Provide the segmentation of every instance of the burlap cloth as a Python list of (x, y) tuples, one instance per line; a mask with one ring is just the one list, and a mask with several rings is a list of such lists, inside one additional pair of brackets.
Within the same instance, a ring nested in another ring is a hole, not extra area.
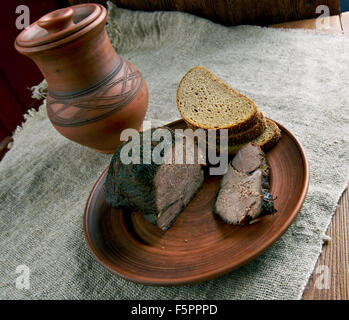
[[(311, 170), (310, 189), (304, 205), (297, 219), (279, 241), (259, 257), (243, 267), (222, 277), (199, 284), (174, 287), (152, 287), (135, 284), (113, 275), (97, 263), (88, 250), (83, 236), (82, 221), (84, 206), (93, 185), (110, 160), (111, 155), (102, 155), (65, 139), (56, 132), (47, 119), (45, 107), (41, 107), (39, 112), (29, 112), (21, 128), (16, 129), (14, 145), (0, 164), (0, 298), (30, 299), (195, 299), (299, 299), (311, 274), (322, 247), (324, 233), (335, 210), (337, 202), (347, 183), (348, 171), (349, 38), (299, 30), (287, 31), (249, 26), (225, 27), (197, 17), (176, 12), (143, 13), (119, 9), (110, 4), (108, 32), (116, 51), (131, 61), (142, 72), (149, 86), (150, 98), (147, 119), (169, 121), (179, 118), (175, 102), (175, 94), (180, 78), (192, 67), (199, 64), (204, 65), (231, 86), (252, 98), (265, 114), (283, 124), (297, 136), (306, 150)], [(30, 290), (15, 289), (16, 267), (24, 264), (30, 268)], [(34, 93), (40, 93), (41, 85)]]

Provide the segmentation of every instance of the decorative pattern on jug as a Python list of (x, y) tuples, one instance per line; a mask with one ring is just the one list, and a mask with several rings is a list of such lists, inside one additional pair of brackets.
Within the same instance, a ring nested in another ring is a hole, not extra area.
[(75, 127), (90, 124), (104, 119), (128, 105), (137, 95), (144, 81), (140, 72), (130, 63), (124, 59), (120, 59), (120, 63), (116, 66), (112, 72), (96, 83), (85, 89), (71, 92), (57, 93), (49, 90), (47, 102), (47, 111), (51, 122), (57, 126), (64, 127)]

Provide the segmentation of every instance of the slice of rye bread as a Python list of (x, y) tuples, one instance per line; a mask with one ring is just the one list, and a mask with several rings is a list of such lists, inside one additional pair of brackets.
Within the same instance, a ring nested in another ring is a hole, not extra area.
[(266, 119), (266, 128), (260, 136), (253, 140), (256, 143), (264, 150), (262, 151), (267, 151), (274, 147), (280, 139), (281, 137), (281, 131), (277, 124), (273, 121), (270, 119)]
[[(280, 140), (281, 136), (281, 132), (279, 128), (275, 122), (269, 119), (265, 119), (266, 121), (266, 126), (264, 131), (256, 138), (250, 141), (255, 143), (260, 146), (263, 150), (263, 151), (267, 151), (274, 147), (275, 144)], [(228, 140), (228, 150), (227, 150), (229, 155), (233, 155), (237, 153), (241, 147), (247, 143), (249, 142), (237, 144), (230, 144)], [(218, 144), (217, 143), (216, 149), (217, 151), (221, 151), (220, 145)], [(214, 147), (207, 144), (207, 148), (214, 148)], [(225, 147), (223, 151), (226, 151)]]
[[(249, 129), (236, 134), (232, 134), (228, 136), (228, 145), (231, 146), (238, 144), (246, 143), (251, 141), (261, 135), (266, 128), (266, 120), (263, 115), (262, 112), (259, 112), (259, 119), (257, 123), (252, 127)], [(219, 131), (222, 130), (226, 130), (224, 129), (217, 129), (216, 136), (216, 140), (218, 145), (219, 144), (221, 139), (221, 135)], [(206, 136), (207, 142), (209, 145), (208, 138)]]
[[(159, 144), (164, 142), (156, 141), (151, 141), (150, 150), (144, 148), (144, 138), (146, 131), (140, 133), (140, 163), (126, 163), (122, 160), (126, 153), (123, 149), (130, 141), (125, 142), (118, 147), (111, 161), (108, 172), (105, 185), (106, 191), (106, 202), (114, 208), (119, 209), (125, 209), (142, 213), (146, 220), (163, 230), (167, 230), (174, 222), (178, 216), (188, 204), (202, 186), (204, 179), (204, 173), (200, 164), (175, 164), (174, 160), (175, 154), (175, 133), (169, 128), (164, 127), (171, 135), (171, 140), (159, 161), (154, 162), (154, 157), (156, 150), (159, 152)], [(149, 164), (144, 162), (145, 156), (149, 154), (149, 150), (152, 156)], [(151, 129), (151, 135), (155, 129)]]
[(235, 225), (246, 224), (263, 215), (270, 214), (275, 212), (273, 198), (269, 191), (269, 168), (264, 153), (259, 146), (254, 143), (250, 143), (243, 146), (229, 165), (227, 173), (222, 178), (214, 206), (214, 212), (218, 214), (224, 221)]
[(177, 106), (180, 113), (185, 122), (194, 128), (211, 129), (228, 129), (229, 134), (238, 133), (255, 125), (258, 120), (259, 114), (258, 109), (253, 101), (231, 88), (203, 66), (196, 66), (188, 71), (181, 80), (178, 86), (176, 98)]
[[(228, 130), (228, 135), (231, 135), (238, 134), (251, 128), (257, 124), (260, 120), (260, 112), (257, 107), (257, 113), (253, 116), (252, 120), (251, 118), (248, 122), (242, 124), (237, 128), (223, 128)], [(201, 128), (197, 126), (193, 125), (187, 121), (183, 118), (182, 118), (186, 124), (188, 128), (189, 128), (195, 131), (195, 130), (200, 129), (205, 130), (206, 132), (210, 130), (219, 130), (220, 128), (211, 129)]]
[[(245, 143), (251, 141), (261, 135), (266, 128), (266, 120), (263, 115), (261, 111), (259, 114), (259, 121), (252, 127), (251, 128), (236, 134), (229, 135), (228, 138), (228, 145), (231, 146), (236, 144), (240, 144)], [(219, 143), (220, 139), (220, 135), (217, 131), (217, 142)]]

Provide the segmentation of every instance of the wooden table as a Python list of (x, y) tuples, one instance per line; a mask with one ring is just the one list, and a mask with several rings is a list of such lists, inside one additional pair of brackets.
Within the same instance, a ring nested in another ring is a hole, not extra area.
[[(303, 294), (303, 300), (340, 300), (349, 300), (349, 192), (347, 187), (342, 196), (327, 232), (331, 240), (325, 243), (312, 275)], [(275, 28), (295, 28), (314, 29), (320, 32), (325, 32), (333, 34), (341, 34), (344, 36), (349, 36), (349, 12), (336, 16), (325, 17), (322, 25), (316, 23), (316, 19), (310, 19), (279, 24), (269, 26)], [(326, 23), (329, 28), (325, 29), (323, 27)], [(328, 275), (328, 281), (325, 280)]]

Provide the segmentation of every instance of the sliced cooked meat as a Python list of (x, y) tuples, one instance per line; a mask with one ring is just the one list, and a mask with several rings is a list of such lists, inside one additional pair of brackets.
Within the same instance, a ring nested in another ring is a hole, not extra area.
[(246, 218), (250, 217), (252, 220), (258, 216), (261, 210), (263, 200), (261, 196), (262, 188), (262, 173), (260, 169), (255, 170), (251, 176), (240, 172), (230, 166), (227, 173), (223, 178), (222, 184), (216, 202), (215, 208), (217, 213), (227, 222), (233, 224), (242, 224)]
[(177, 164), (172, 164), (170, 165), (164, 165), (159, 168), (154, 178), (154, 183), (156, 187), (155, 192), (156, 205), (158, 209), (159, 215), (157, 221), (157, 225), (162, 229), (167, 229), (168, 227), (177, 216), (190, 201), (198, 189), (202, 186), (204, 177), (202, 169), (200, 165), (186, 164), (181, 165)]
[[(141, 212), (148, 221), (156, 225), (163, 230), (167, 230), (190, 201), (202, 185), (204, 178), (204, 174), (200, 164), (174, 164), (175, 150), (175, 136), (172, 130), (166, 128), (171, 132), (172, 140), (167, 152), (163, 156), (161, 164), (156, 163), (152, 160), (150, 164), (124, 164), (120, 159), (121, 150), (125, 143), (120, 146), (114, 155), (110, 165), (106, 181), (106, 200), (113, 208), (126, 208)], [(160, 142), (152, 141), (151, 146), (151, 153), (158, 146)], [(142, 147), (140, 150), (140, 159), (142, 159), (145, 152)], [(141, 133), (141, 147), (143, 144), (143, 137), (144, 133)]]
[(268, 192), (269, 184), (268, 169), (264, 154), (260, 147), (254, 144), (248, 144), (241, 148), (229, 166), (226, 174), (222, 178), (215, 205), (214, 211), (222, 217), (226, 222), (237, 225), (249, 223), (250, 221), (255, 219), (259, 216), (275, 212), (272, 195)]
[(250, 173), (261, 167), (263, 162), (264, 157), (264, 153), (258, 145), (251, 143), (250, 143), (245, 146), (241, 148), (232, 161), (231, 164), (237, 171), (244, 173)]

